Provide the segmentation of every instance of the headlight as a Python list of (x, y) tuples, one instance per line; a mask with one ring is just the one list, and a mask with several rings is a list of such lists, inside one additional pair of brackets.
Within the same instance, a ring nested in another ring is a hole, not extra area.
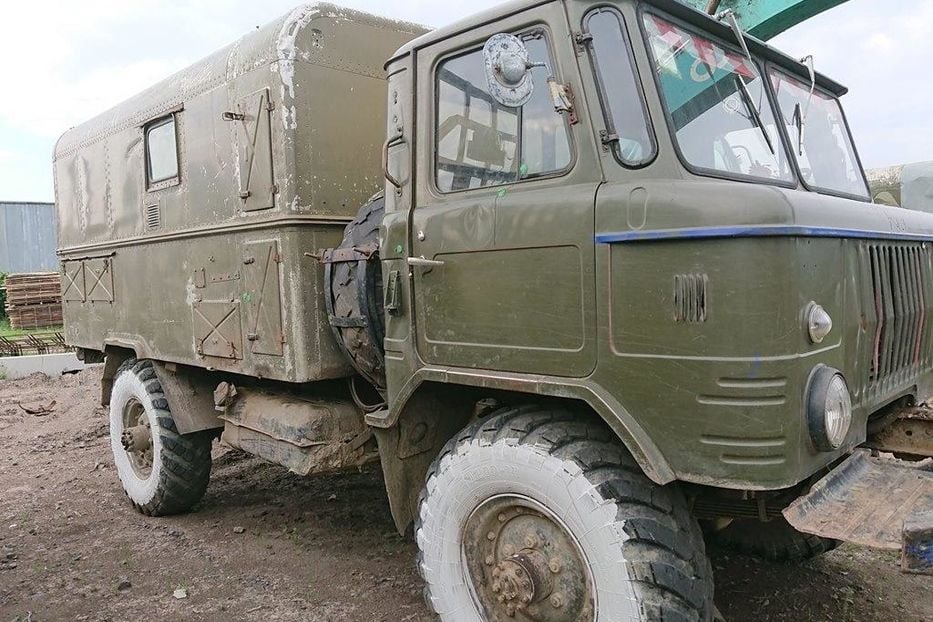
[(808, 335), (813, 344), (820, 344), (830, 332), (832, 328), (832, 320), (828, 313), (817, 303), (811, 302), (807, 308), (806, 313), (806, 319)]
[(822, 451), (831, 451), (840, 447), (847, 437), (852, 418), (852, 409), (851, 400), (847, 384), (841, 372), (830, 367), (820, 366), (814, 372), (808, 392), (807, 411), (809, 431), (815, 447)]

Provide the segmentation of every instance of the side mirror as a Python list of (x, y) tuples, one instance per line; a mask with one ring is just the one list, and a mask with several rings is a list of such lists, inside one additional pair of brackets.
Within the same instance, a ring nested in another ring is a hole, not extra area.
[(484, 47), (485, 72), (490, 95), (501, 105), (512, 108), (519, 108), (529, 101), (534, 91), (534, 86), (527, 48), (522, 40), (512, 34), (500, 33), (489, 38)]

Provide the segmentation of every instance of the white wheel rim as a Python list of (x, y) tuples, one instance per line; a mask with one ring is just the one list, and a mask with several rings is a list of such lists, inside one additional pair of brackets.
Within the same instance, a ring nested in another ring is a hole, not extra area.
[[(158, 430), (158, 423), (156, 419), (154, 406), (144, 384), (130, 369), (117, 376), (112, 390), (110, 402), (110, 425), (111, 447), (117, 472), (124, 489), (131, 500), (138, 505), (145, 505), (153, 499), (157, 491), (162, 466), (161, 461), (162, 442)], [(124, 421), (124, 411), (127, 405), (134, 400), (141, 404), (145, 414), (148, 418), (152, 441), (152, 464), (148, 477), (142, 477), (134, 465), (131, 457), (124, 447), (121, 439), (125, 428)]]
[(471, 582), (462, 562), (460, 534), (471, 513), (488, 499), (503, 495), (527, 497), (551, 511), (574, 537), (584, 553), (592, 578), (598, 610), (596, 620), (602, 622), (611, 614), (611, 619), (625, 622), (641, 620), (640, 607), (624, 552), (624, 542), (631, 537), (626, 531), (614, 500), (604, 499), (595, 486), (588, 481), (577, 464), (549, 454), (534, 446), (509, 444), (505, 439), (488, 446), (475, 439), (442, 458), (440, 466), (427, 483), (426, 495), (420, 509), (420, 524), (416, 536), (421, 553), (420, 567), (427, 582), (432, 606), (444, 621), (483, 620), (470, 589)]
[[(565, 620), (588, 622), (595, 620), (598, 609), (597, 595), (588, 560), (577, 538), (564, 522), (543, 504), (524, 495), (502, 494), (489, 498), (472, 511), (462, 530), (461, 549), (462, 572), (468, 584), (477, 612), (499, 619), (512, 618), (519, 612), (530, 622), (557, 622)], [(529, 580), (531, 587), (509, 595), (507, 586), (517, 570), (519, 580)], [(502, 578), (502, 572), (509, 574), (509, 581)], [(499, 602), (503, 596), (512, 596), (506, 601)], [(481, 559), (474, 558), (478, 552)]]

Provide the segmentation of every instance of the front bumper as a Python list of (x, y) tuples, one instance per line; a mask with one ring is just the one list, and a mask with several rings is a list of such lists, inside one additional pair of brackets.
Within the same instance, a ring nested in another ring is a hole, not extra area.
[(799, 498), (783, 511), (785, 517), (798, 531), (872, 547), (902, 551), (902, 570), (933, 575), (933, 473), (929, 465), (905, 463), (892, 458), (874, 457), (866, 450), (858, 450), (812, 487), (809, 493)]

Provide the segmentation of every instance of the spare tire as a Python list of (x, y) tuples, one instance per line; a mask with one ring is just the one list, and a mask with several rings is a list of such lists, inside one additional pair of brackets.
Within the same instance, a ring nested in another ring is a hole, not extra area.
[(324, 252), (325, 276), (328, 285), (327, 308), (330, 323), (337, 341), (355, 369), (379, 391), (386, 389), (384, 347), (385, 327), (382, 275), (379, 251), (379, 228), (383, 219), (385, 207), (384, 193), (378, 193), (361, 207), (356, 218), (347, 226), (340, 247)]

